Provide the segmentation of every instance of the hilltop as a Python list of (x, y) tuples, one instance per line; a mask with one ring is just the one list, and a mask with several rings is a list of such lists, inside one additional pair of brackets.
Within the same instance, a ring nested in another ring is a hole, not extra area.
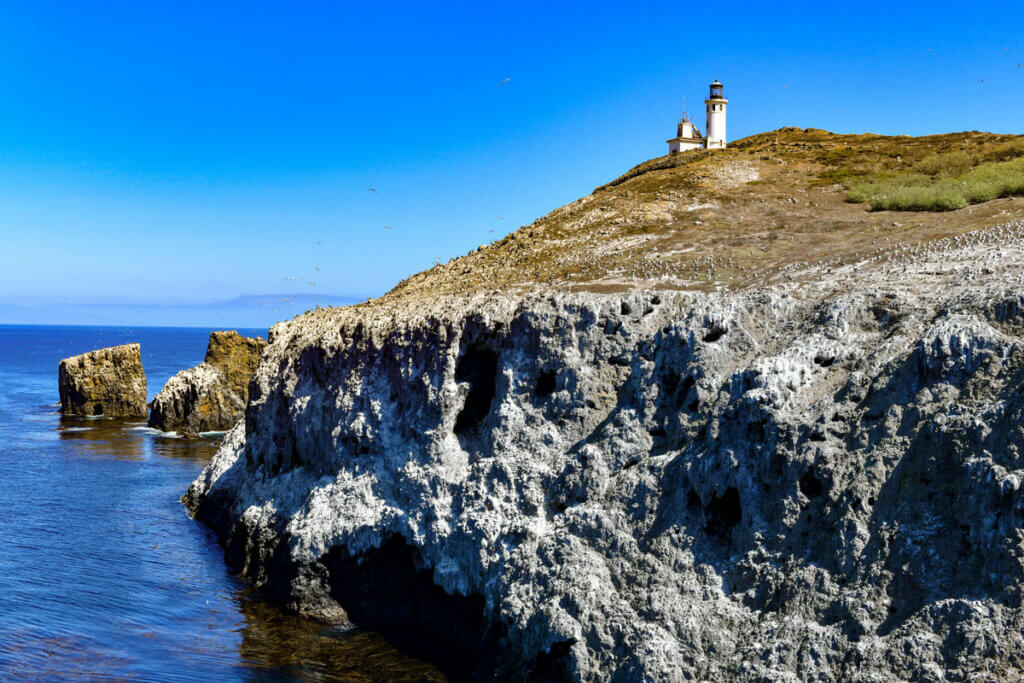
[(1024, 203), (1019, 197), (1022, 139), (977, 133), (920, 138), (853, 136), (789, 129), (743, 139), (728, 149), (654, 159), (496, 243), (410, 278), (378, 301), (315, 312), (276, 325), (251, 384), (247, 411), (183, 499), (191, 514), (218, 532), (227, 559), (265, 595), (304, 615), (376, 629), (459, 680), (1020, 680), (1024, 674), (1024, 640), (1001, 637), (1024, 629)]
[(938, 202), (930, 186), (959, 185), (999, 164), (1024, 190), (1024, 137), (970, 132), (922, 137), (836, 134), (817, 129), (786, 128), (738, 140), (725, 150), (696, 151), (653, 159), (498, 241), (403, 280), (383, 298), (386, 302), (410, 297), (502, 291), (522, 294), (534, 290), (617, 292), (637, 289), (731, 291), (809, 275), (814, 271), (886, 255), (902, 246), (935, 241), (1024, 216), (1024, 197), (998, 197), (1000, 188), (987, 183), (983, 189), (998, 198), (947, 211), (877, 211), (891, 184), (908, 186), (901, 191), (927, 192), (926, 201)]

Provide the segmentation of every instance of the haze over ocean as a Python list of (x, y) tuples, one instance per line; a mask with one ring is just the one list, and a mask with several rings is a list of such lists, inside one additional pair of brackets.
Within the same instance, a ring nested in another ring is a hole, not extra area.
[(60, 2), (8, 4), (0, 27), (0, 295), (12, 306), (35, 297), (79, 297), (170, 304), (222, 301), (246, 294), (324, 293), (361, 298), (382, 293), (411, 273), (470, 250), (584, 194), (644, 159), (662, 154), (683, 104), (699, 113), (708, 81), (722, 79), (729, 99), (729, 139), (783, 126), (820, 127), (839, 132), (922, 134), (975, 128), (1019, 134), (1024, 106), (1024, 12), (1019, 3), (988, 3), (984, 12), (966, 11), (963, 3), (873, 3), (859, 5), (732, 3), (705, 17), (700, 5), (650, 2), (487, 5), (309, 3), (119, 3), (101, 5)]

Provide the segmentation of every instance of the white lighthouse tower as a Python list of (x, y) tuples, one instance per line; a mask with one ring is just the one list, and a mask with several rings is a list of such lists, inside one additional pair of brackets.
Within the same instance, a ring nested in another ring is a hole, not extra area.
[(707, 117), (706, 136), (706, 141), (705, 145), (707, 149), (720, 149), (726, 147), (726, 106), (728, 101), (723, 94), (723, 84), (716, 79), (710, 86), (710, 96), (705, 100)]

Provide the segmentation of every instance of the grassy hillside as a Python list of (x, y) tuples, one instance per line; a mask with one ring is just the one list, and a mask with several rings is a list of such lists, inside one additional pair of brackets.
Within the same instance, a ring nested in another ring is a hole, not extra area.
[(991, 224), (1024, 217), (1024, 138), (974, 132), (922, 137), (833, 134), (823, 130), (789, 128), (744, 138), (722, 151), (697, 151), (653, 159), (501, 240), (406, 279), (385, 298), (491, 291), (522, 292), (537, 288), (619, 292), (635, 288), (686, 289), (734, 289), (794, 278), (811, 265), (822, 268), (881, 255), (899, 245), (940, 239)]

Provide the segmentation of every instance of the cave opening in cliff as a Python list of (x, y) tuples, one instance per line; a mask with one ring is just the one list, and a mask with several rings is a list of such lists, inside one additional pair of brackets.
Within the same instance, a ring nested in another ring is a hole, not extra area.
[(535, 397), (542, 398), (548, 396), (556, 389), (556, 373), (551, 370), (544, 370), (539, 376), (533, 392)]
[(720, 540), (727, 543), (731, 542), (733, 527), (742, 520), (742, 507), (738, 489), (734, 487), (728, 487), (722, 496), (713, 495), (711, 500), (704, 509), (706, 518), (705, 531), (709, 534), (716, 537)]
[(489, 413), (496, 391), (498, 357), (496, 352), (484, 346), (473, 346), (466, 350), (457, 361), (455, 372), (455, 381), (469, 384), (469, 390), (463, 407), (456, 419), (454, 430), (457, 436), (467, 435), (474, 431)]
[(801, 491), (808, 499), (814, 499), (821, 495), (824, 491), (824, 486), (820, 479), (816, 477), (813, 470), (809, 470), (800, 477), (798, 484)]
[(717, 341), (723, 337), (727, 332), (727, 328), (716, 324), (707, 332), (703, 338), (704, 342), (712, 343)]
[(495, 656), (499, 636), (485, 622), (484, 599), (478, 595), (451, 595), (435, 584), (431, 570), (418, 568), (417, 550), (400, 537), (394, 536), (378, 548), (354, 557), (340, 547), (333, 548), (321, 561), (329, 571), (331, 596), (342, 606), (354, 624), (378, 631), (406, 652), (434, 663), (452, 680), (471, 680), (479, 666), (488, 667)]

